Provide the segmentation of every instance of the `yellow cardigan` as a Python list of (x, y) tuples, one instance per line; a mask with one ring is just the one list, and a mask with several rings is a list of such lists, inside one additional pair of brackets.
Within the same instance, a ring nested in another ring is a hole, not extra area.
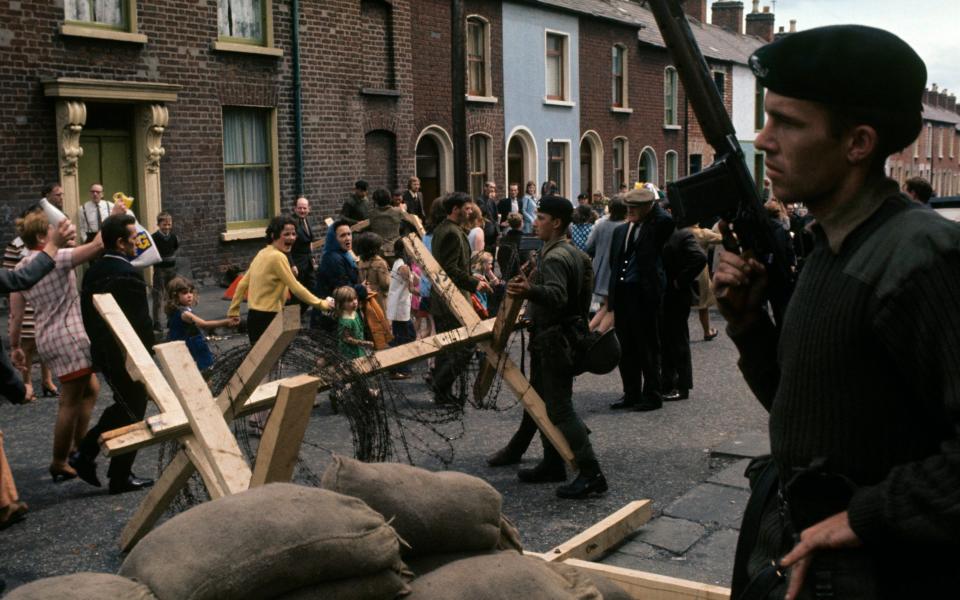
[(255, 310), (266, 312), (279, 312), (283, 309), (288, 289), (299, 299), (306, 303), (329, 311), (328, 302), (316, 297), (296, 279), (290, 266), (287, 255), (272, 245), (268, 245), (256, 255), (249, 268), (237, 287), (227, 314), (231, 317), (240, 315), (240, 304), (249, 290), (248, 307)]

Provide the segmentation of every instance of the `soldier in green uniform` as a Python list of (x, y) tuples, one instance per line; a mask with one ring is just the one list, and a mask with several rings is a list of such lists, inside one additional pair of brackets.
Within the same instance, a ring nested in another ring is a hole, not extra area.
[[(544, 401), (550, 421), (563, 433), (573, 452), (580, 473), (572, 483), (558, 487), (556, 494), (562, 498), (579, 499), (607, 491), (608, 486), (590, 443), (587, 429), (574, 410), (572, 399), (575, 348), (578, 335), (586, 332), (587, 316), (592, 290), (592, 269), (589, 257), (566, 240), (566, 233), (574, 210), (568, 199), (548, 195), (540, 201), (534, 230), (544, 244), (537, 258), (537, 269), (529, 278), (520, 275), (508, 284), (508, 292), (529, 300), (527, 314), (531, 322), (531, 381), (534, 388)], [(544, 449), (544, 459), (532, 469), (522, 469), (517, 473), (522, 482), (566, 481), (566, 472), (562, 458), (545, 437), (541, 435)]]

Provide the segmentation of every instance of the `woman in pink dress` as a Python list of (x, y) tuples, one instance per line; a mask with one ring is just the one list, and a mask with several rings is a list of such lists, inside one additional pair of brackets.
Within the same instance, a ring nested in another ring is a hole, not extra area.
[[(103, 251), (99, 235), (91, 242), (80, 247), (60, 249), (56, 254), (54, 270), (22, 294), (36, 309), (36, 340), (39, 353), (61, 383), (62, 390), (54, 433), (53, 458), (49, 470), (55, 483), (76, 477), (76, 471), (67, 464), (70, 451), (78, 444), (86, 432), (99, 389), (99, 383), (92, 368), (90, 344), (82, 322), (79, 296), (74, 268), (95, 258)], [(23, 239), (28, 252), (18, 265), (17, 271), (32, 262), (46, 242), (48, 223), (45, 213), (39, 212), (26, 216), (23, 226)], [(13, 359), (18, 365), (24, 362), (22, 350), (14, 351)]]

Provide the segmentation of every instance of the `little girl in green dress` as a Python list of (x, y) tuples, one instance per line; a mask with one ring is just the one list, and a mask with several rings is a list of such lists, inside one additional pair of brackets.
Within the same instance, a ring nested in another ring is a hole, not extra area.
[(359, 358), (366, 356), (365, 349), (374, 349), (373, 341), (364, 341), (364, 327), (358, 309), (358, 298), (355, 290), (349, 286), (343, 286), (334, 290), (333, 296), (335, 303), (335, 309), (338, 328), (338, 347), (341, 354), (347, 359)]

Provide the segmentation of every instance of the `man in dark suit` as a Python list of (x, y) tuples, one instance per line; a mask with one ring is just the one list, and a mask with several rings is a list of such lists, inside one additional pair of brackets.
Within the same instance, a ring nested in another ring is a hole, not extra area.
[(510, 184), (508, 188), (508, 197), (504, 198), (499, 201), (497, 206), (499, 218), (499, 223), (501, 227), (507, 227), (507, 218), (510, 213), (521, 213), (522, 209), (522, 200), (519, 193), (519, 186), (516, 184)]
[(661, 303), (666, 281), (661, 254), (664, 245), (675, 228), (672, 217), (656, 203), (656, 192), (646, 188), (629, 190), (624, 196), (624, 202), (627, 206), (627, 221), (613, 232), (610, 253), (611, 279), (608, 302), (615, 314), (616, 330), (621, 347), (620, 371), (624, 389), (623, 399), (611, 405), (611, 409), (654, 410), (662, 406), (660, 370), (660, 354), (659, 323)]
[[(126, 368), (123, 352), (109, 327), (92, 303), (94, 294), (112, 294), (127, 319), (146, 348), (151, 351), (154, 344), (153, 325), (148, 308), (146, 285), (142, 275), (130, 262), (136, 255), (137, 232), (133, 215), (112, 215), (103, 222), (100, 230), (105, 252), (103, 258), (91, 264), (84, 278), (81, 295), (81, 311), (85, 330), (90, 340), (93, 367), (102, 373), (113, 391), (114, 404), (104, 410), (96, 426), (88, 430), (77, 451), (70, 457), (70, 464), (84, 481), (99, 487), (95, 459), (100, 449), (99, 438), (102, 433), (143, 420), (147, 404), (147, 394), (144, 385), (133, 380)], [(138, 490), (151, 486), (154, 481), (136, 477), (131, 472), (136, 453), (132, 452), (111, 459), (108, 473), (110, 494), (115, 494)]]
[(691, 306), (695, 298), (694, 284), (706, 265), (706, 255), (689, 228), (675, 230), (664, 246), (662, 255), (667, 284), (664, 296), (660, 331), (662, 346), (662, 387), (664, 400), (680, 400), (689, 398), (689, 390), (693, 387), (692, 368), (688, 322)]
[[(291, 264), (295, 267), (297, 280), (307, 288), (312, 290), (314, 286), (315, 265), (312, 252), (314, 245), (314, 237), (308, 218), (310, 211), (309, 200), (301, 195), (296, 201), (294, 210), (295, 214), (295, 221), (296, 239), (291, 250), (290, 257)], [(307, 305), (301, 302), (302, 310), (306, 311)]]
[(408, 183), (408, 188), (403, 195), (403, 203), (405, 204), (407, 214), (415, 215), (422, 221), (426, 220), (423, 210), (423, 196), (420, 191), (421, 183), (418, 177), (414, 176), (409, 178)]
[(482, 196), (474, 200), (480, 209), (485, 221), (483, 225), (484, 233), (484, 251), (494, 254), (499, 236), (500, 232), (497, 193), (497, 184), (493, 181), (489, 181), (484, 184)]

